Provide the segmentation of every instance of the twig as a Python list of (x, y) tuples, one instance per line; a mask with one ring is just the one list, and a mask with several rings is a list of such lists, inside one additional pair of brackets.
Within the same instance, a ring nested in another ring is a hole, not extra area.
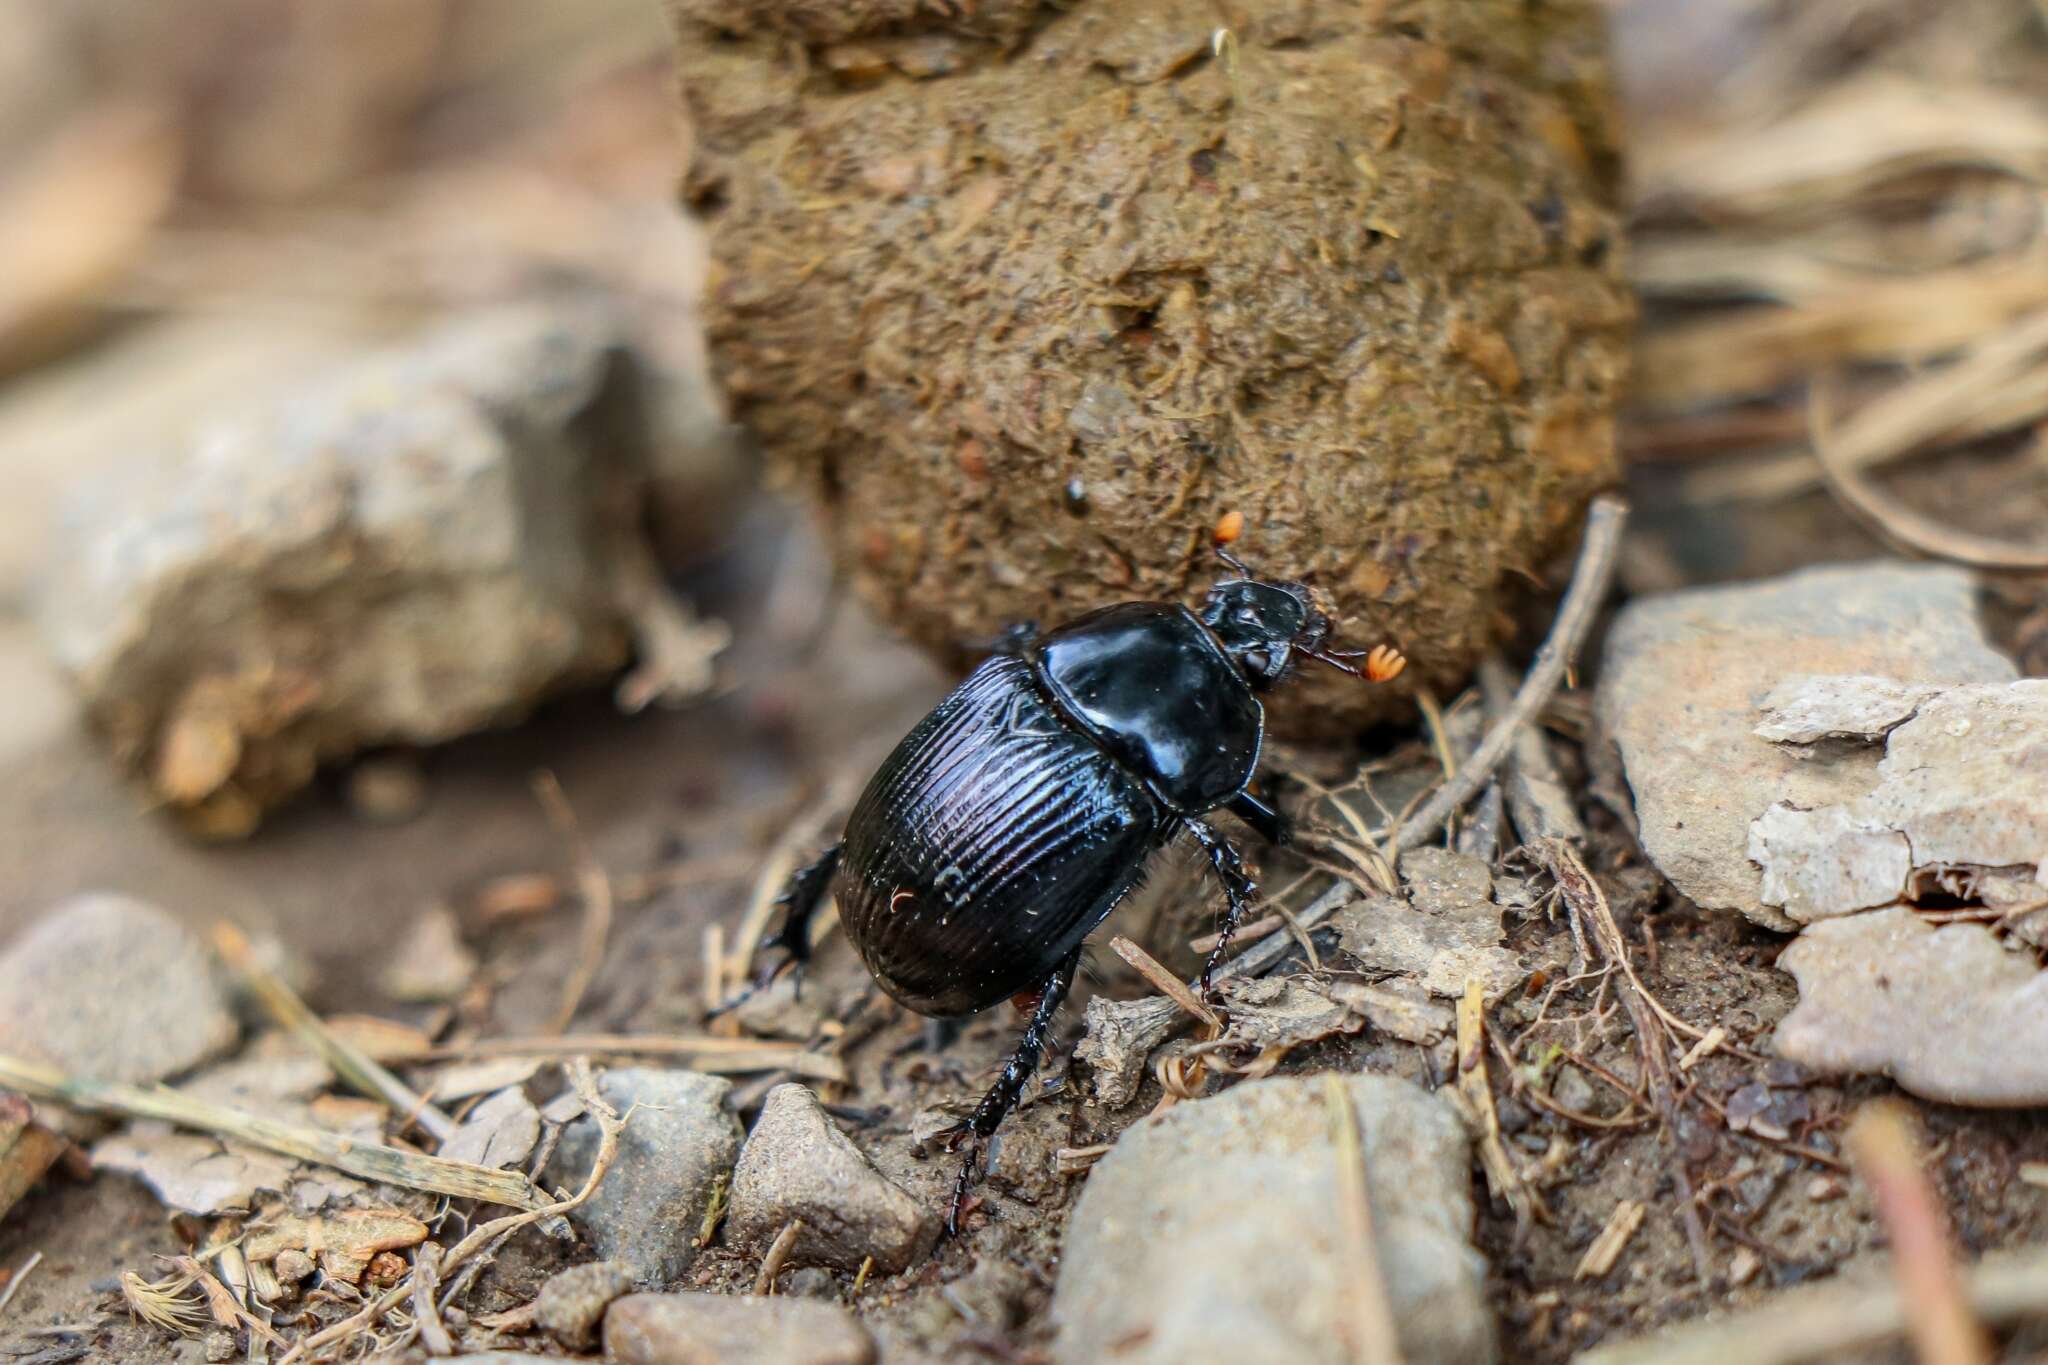
[(437, 1243), (429, 1241), (420, 1245), (415, 1255), (413, 1271), (412, 1298), (414, 1323), (425, 1350), (431, 1356), (449, 1356), (455, 1353), (454, 1343), (441, 1317), (436, 1295), (439, 1287), (442, 1250)]
[(1481, 1164), (1492, 1192), (1507, 1203), (1515, 1215), (1518, 1241), (1527, 1234), (1538, 1212), (1537, 1197), (1517, 1172), (1502, 1143), (1500, 1126), (1490, 1084), (1486, 1058), (1483, 988), (1479, 977), (1468, 978), (1456, 1011), (1457, 1045), (1457, 1090), (1478, 1123)]
[(1993, 1357), (1991, 1342), (1971, 1312), (1955, 1273), (1943, 1209), (1921, 1167), (1918, 1146), (1903, 1106), (1898, 1101), (1881, 1099), (1862, 1106), (1843, 1137), (1857, 1172), (1870, 1187), (1893, 1249), (1892, 1270), (1904, 1306), (1907, 1331), (1925, 1365), (1982, 1365)]
[(142, 1087), (74, 1076), (16, 1057), (0, 1054), (0, 1085), (35, 1099), (122, 1117), (155, 1119), (237, 1140), (301, 1160), (335, 1168), (365, 1179), (521, 1209), (543, 1207), (547, 1202), (536, 1186), (521, 1174), (415, 1153), (311, 1128), (305, 1128), (203, 1101), (163, 1086)]
[[(1925, 555), (1973, 567), (2022, 572), (2048, 571), (2048, 550), (2024, 547), (1946, 525), (1893, 499), (1860, 471), (1841, 451), (1832, 428), (1833, 391), (1825, 377), (1817, 377), (1811, 386), (1809, 409), (1812, 448), (1832, 493), (1846, 507), (1885, 538)], [(1845, 446), (1863, 431), (1859, 413), (1839, 443)]]
[[(1909, 1311), (1895, 1280), (1883, 1278), (1861, 1282), (1843, 1281), (1801, 1287), (1771, 1296), (1757, 1309), (1690, 1323), (1637, 1340), (1601, 1346), (1576, 1357), (1575, 1365), (1777, 1365), (1802, 1365), (1815, 1361), (1857, 1359), (1897, 1339), (1905, 1329)], [(1982, 1322), (1999, 1324), (2040, 1315), (2048, 1305), (2048, 1250), (2034, 1249), (1992, 1254), (1961, 1273), (1961, 1290), (1968, 1304)]]
[(0, 1289), (0, 1315), (4, 1313), (25, 1280), (43, 1261), (44, 1253), (39, 1250), (32, 1253), (21, 1267), (9, 1279), (4, 1287)]
[(1335, 1132), (1340, 1196), (1344, 1206), (1345, 1253), (1350, 1265), (1358, 1337), (1350, 1356), (1364, 1365), (1401, 1365), (1402, 1358), (1395, 1321), (1379, 1261), (1357, 1115), (1344, 1086), (1335, 1073), (1324, 1073), (1326, 1099)]
[(285, 982), (259, 964), (248, 940), (234, 924), (220, 920), (211, 931), (215, 950), (274, 1019), (318, 1054), (344, 1083), (364, 1095), (380, 1101), (402, 1118), (408, 1117), (438, 1141), (445, 1142), (458, 1128), (454, 1120), (372, 1058), (328, 1028)]
[(410, 1062), (438, 1062), (500, 1057), (651, 1056), (687, 1059), (692, 1069), (717, 1074), (746, 1074), (784, 1070), (812, 1079), (845, 1083), (849, 1076), (841, 1059), (797, 1045), (765, 1040), (688, 1035), (571, 1034), (552, 1037), (519, 1037), (488, 1039), (393, 1052), (392, 1059)]
[[(1518, 727), (1511, 743), (1502, 778), (1503, 793), (1515, 828), (1524, 844), (1543, 837), (1561, 837), (1583, 844), (1587, 836), (1569, 792), (1560, 777), (1541, 725), (1530, 724)], [(1512, 703), (1515, 679), (1499, 655), (1490, 655), (1481, 661), (1478, 675), (1488, 717), (1496, 722), (1507, 715)]]
[(780, 1232), (766, 1252), (751, 1292), (758, 1296), (771, 1292), (776, 1278), (795, 1243), (803, 1232), (805, 1225), (801, 1219), (792, 1219)]
[(1679, 1200), (1679, 1213), (1696, 1274), (1702, 1286), (1712, 1282), (1713, 1260), (1682, 1150), (1678, 1150), (1679, 1114), (1672, 1079), (1667, 1023), (1700, 1037), (1705, 1035), (1671, 1016), (1640, 983), (1629, 959), (1626, 945), (1603, 893), (1570, 843), (1551, 837), (1530, 845), (1536, 859), (1548, 868), (1569, 905), (1589, 923), (1595, 944), (1610, 965), (1620, 968), (1617, 990), (1637, 1037), (1643, 1077), (1673, 1150), (1670, 1170)]
[(1481, 789), (1506, 756), (1519, 730), (1543, 709), (1565, 676), (1604, 598), (1616, 564), (1621, 532), (1627, 513), (1625, 502), (1606, 494), (1592, 503), (1575, 571), (1549, 635), (1532, 664), (1505, 717), (1489, 731), (1468, 762), (1422, 808), (1400, 826), (1389, 842), (1395, 854), (1421, 846), (1436, 835), (1453, 813)]
[(551, 825), (570, 846), (583, 912), (578, 938), (577, 962), (564, 986), (561, 1003), (546, 1032), (558, 1035), (567, 1029), (601, 967), (613, 915), (613, 896), (610, 881), (590, 847), (558, 781), (552, 772), (544, 769), (533, 780), (534, 789)]
[(1141, 974), (1151, 984), (1211, 1030), (1212, 1037), (1222, 1033), (1222, 1020), (1189, 987), (1136, 943), (1123, 935), (1112, 937), (1110, 946), (1117, 955)]

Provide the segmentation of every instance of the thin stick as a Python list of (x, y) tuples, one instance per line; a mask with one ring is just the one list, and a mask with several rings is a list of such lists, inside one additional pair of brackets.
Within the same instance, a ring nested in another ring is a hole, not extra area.
[(842, 1060), (798, 1045), (765, 1040), (685, 1035), (575, 1034), (555, 1037), (517, 1037), (475, 1040), (470, 1042), (397, 1051), (392, 1059), (410, 1062), (437, 1062), (504, 1057), (653, 1056), (687, 1059), (693, 1069), (716, 1074), (746, 1074), (785, 1070), (812, 1079), (845, 1083), (849, 1078)]
[(1574, 1280), (1598, 1279), (1609, 1273), (1646, 1216), (1646, 1206), (1640, 1201), (1625, 1199), (1618, 1202), (1606, 1225), (1586, 1250), (1574, 1272)]
[(420, 1154), (310, 1128), (304, 1128), (210, 1103), (162, 1086), (142, 1087), (75, 1076), (16, 1057), (0, 1054), (0, 1085), (31, 1098), (120, 1117), (155, 1119), (241, 1141), (290, 1157), (338, 1169), (361, 1178), (521, 1209), (543, 1207), (547, 1201), (524, 1175)]
[(402, 1118), (409, 1118), (439, 1142), (445, 1142), (458, 1128), (454, 1120), (365, 1053), (330, 1030), (283, 980), (259, 965), (248, 940), (234, 924), (220, 920), (211, 931), (214, 948), (269, 1014), (320, 1056), (342, 1081), (361, 1094), (380, 1101)]
[(1603, 495), (1591, 505), (1575, 571), (1550, 632), (1531, 666), (1505, 717), (1491, 728), (1470, 759), (1420, 810), (1400, 826), (1389, 843), (1395, 855), (1423, 845), (1437, 834), (1454, 812), (1482, 788), (1508, 753), (1519, 730), (1542, 710), (1563, 680), (1605, 596), (1615, 568), (1627, 507), (1618, 497)]
[(1673, 1150), (1669, 1168), (1678, 1197), (1680, 1217), (1697, 1278), (1703, 1286), (1711, 1283), (1715, 1268), (1682, 1150), (1678, 1150), (1679, 1116), (1669, 1053), (1670, 1037), (1665, 1025), (1679, 1026), (1697, 1038), (1705, 1035), (1671, 1016), (1636, 977), (1625, 943), (1603, 893), (1570, 843), (1551, 837), (1530, 846), (1538, 860), (1549, 869), (1567, 903), (1591, 925), (1594, 942), (1609, 965), (1621, 968), (1616, 990), (1629, 1015), (1638, 1043), (1642, 1074)]
[(770, 1293), (777, 1277), (792, 1248), (804, 1230), (805, 1224), (801, 1219), (792, 1219), (781, 1231), (767, 1250), (753, 1286), (752, 1293), (757, 1296)]
[(4, 1289), (0, 1289), (0, 1315), (4, 1313), (25, 1280), (43, 1261), (44, 1253), (39, 1250), (32, 1253), (23, 1265), (8, 1281)]
[(1110, 946), (1117, 955), (1141, 974), (1152, 985), (1212, 1031), (1212, 1036), (1220, 1035), (1223, 1029), (1222, 1020), (1188, 986), (1131, 939), (1120, 935), (1112, 938)]
[(1397, 1330), (1377, 1252), (1366, 1170), (1356, 1112), (1342, 1082), (1335, 1073), (1325, 1072), (1325, 1096), (1335, 1132), (1340, 1198), (1344, 1207), (1345, 1253), (1350, 1265), (1358, 1337), (1351, 1357), (1365, 1365), (1402, 1365)]
[[(1278, 913), (1266, 915), (1240, 927), (1234, 941), (1249, 945), (1286, 926), (1287, 922)], [(1189, 941), (1189, 950), (1198, 954), (1205, 954), (1213, 950), (1222, 937), (1219, 932), (1207, 934)]]
[(1469, 977), (1456, 1009), (1458, 1092), (1480, 1125), (1479, 1143), (1482, 1168), (1493, 1193), (1504, 1200), (1515, 1214), (1518, 1240), (1526, 1235), (1537, 1214), (1537, 1199), (1513, 1165), (1504, 1148), (1487, 1070), (1483, 989), (1479, 977)]
[(583, 911), (578, 938), (577, 962), (564, 986), (561, 1004), (546, 1032), (558, 1035), (568, 1028), (602, 965), (613, 914), (613, 896), (610, 881), (583, 834), (558, 780), (551, 771), (543, 770), (534, 777), (533, 787), (551, 825), (570, 847)]
[(1904, 1108), (1897, 1100), (1876, 1100), (1861, 1108), (1845, 1134), (1845, 1143), (1857, 1172), (1870, 1187), (1893, 1249), (1892, 1270), (1904, 1306), (1907, 1329), (1925, 1365), (1983, 1365), (1994, 1357), (1991, 1341), (1971, 1311), (1955, 1273), (1946, 1222), (1938, 1198), (1921, 1167), (1919, 1149)]

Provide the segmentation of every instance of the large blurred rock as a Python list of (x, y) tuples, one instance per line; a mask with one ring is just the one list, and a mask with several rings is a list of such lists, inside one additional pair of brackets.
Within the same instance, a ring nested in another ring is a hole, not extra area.
[(1877, 786), (1879, 753), (1873, 749), (1836, 749), (1820, 761), (1755, 733), (1776, 688), (1802, 675), (1861, 675), (1907, 684), (2008, 681), (2016, 670), (1985, 638), (1972, 578), (1962, 569), (1878, 562), (1809, 570), (1762, 583), (1679, 592), (1637, 599), (1620, 613), (1608, 639), (1595, 700), (1598, 723), (1615, 742), (1631, 789), (1644, 850), (1679, 891), (1707, 909), (1733, 909), (1770, 928), (1793, 929), (1795, 919), (1763, 899), (1762, 873), (1750, 857), (1751, 824), (1776, 802), (1807, 810), (1852, 801)]
[[(1242, 555), (1275, 576), (1315, 575), (1355, 641), (1395, 636), (1414, 658), (1409, 676), (1441, 690), (1499, 630), (1501, 596), (1569, 542), (1588, 496), (1618, 475), (1612, 431), (1633, 309), (1623, 276), (1601, 7), (1587, 2), (1303, 0), (919, 3), (915, 0), (673, 0), (685, 103), (695, 136), (685, 199), (707, 227), (714, 261), (704, 306), (714, 365), (740, 419), (819, 505), (841, 562), (880, 613), (928, 645), (956, 654), (1017, 619), (1051, 623), (1106, 601), (1199, 592), (1212, 573), (1202, 542), (1222, 515), (1243, 516)], [(1276, 726), (1339, 728), (1400, 705), (1398, 692), (1311, 670), (1274, 708)], [(1235, 43), (1213, 55), (1219, 24)]]
[[(1181, 1104), (1131, 1127), (1093, 1170), (1071, 1219), (1054, 1298), (1055, 1358), (1063, 1362), (1344, 1362), (1364, 1354), (1348, 1337), (1355, 1322), (1332, 1113), (1322, 1077), (1254, 1080), (1216, 1097)], [(1469, 1242), (1474, 1220), (1468, 1137), (1455, 1111), (1443, 1100), (1397, 1078), (1362, 1074), (1344, 1079), (1344, 1092), (1357, 1117), (1379, 1263), (1405, 1358), (1417, 1365), (1480, 1365), (1495, 1358), (1494, 1327), (1484, 1296), (1485, 1263)]]
[(609, 309), (567, 300), (488, 311), (354, 365), (204, 433), (158, 478), (97, 480), (74, 499), (37, 610), (46, 637), (122, 761), (144, 775), (154, 793), (213, 834), (246, 832), (261, 811), (308, 783), (317, 765), (374, 743), (431, 743), (515, 718), (549, 693), (617, 671), (632, 654), (636, 631), (681, 692), (704, 685), (721, 632), (693, 629), (661, 593), (640, 528), (650, 451), (658, 446), (640, 373)]
[(225, 1051), (236, 1042), (240, 1031), (206, 948), (170, 914), (140, 901), (112, 893), (78, 896), (58, 904), (0, 954), (0, 1051), (99, 1080), (145, 1084), (176, 1076)]

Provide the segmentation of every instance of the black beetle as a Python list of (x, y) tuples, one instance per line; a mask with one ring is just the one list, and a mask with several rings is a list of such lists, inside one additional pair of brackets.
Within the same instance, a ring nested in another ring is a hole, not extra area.
[(1297, 655), (1376, 681), (1392, 678), (1406, 661), (1384, 646), (1365, 656), (1328, 650), (1329, 621), (1303, 584), (1260, 580), (1225, 553), (1240, 577), (1216, 583), (1198, 614), (1177, 603), (1138, 601), (1102, 608), (1044, 634), (1023, 624), (908, 734), (875, 773), (847, 820), (842, 840), (795, 874), (781, 897), (783, 923), (763, 945), (786, 953), (761, 980), (807, 956), (809, 921), (829, 885), (848, 937), (879, 985), (904, 1006), (934, 1019), (965, 1016), (1012, 997), (1037, 997), (1024, 1037), (973, 1114), (947, 1134), (950, 1146), (975, 1141), (955, 1188), (947, 1229), (953, 1232), (980, 1150), (1022, 1095), (1077, 966), (1083, 941), (1140, 882), (1150, 857), (1181, 831), (1199, 841), (1226, 893), (1228, 908), (1202, 977), (1204, 993), (1256, 891), (1232, 843), (1199, 816), (1228, 809), (1272, 844), (1288, 837), (1281, 814), (1249, 790), (1262, 748), (1264, 712), (1256, 695), (1282, 680)]

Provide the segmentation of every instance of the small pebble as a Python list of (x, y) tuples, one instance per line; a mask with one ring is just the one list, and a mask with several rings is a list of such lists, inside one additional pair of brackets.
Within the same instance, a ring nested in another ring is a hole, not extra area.
[(273, 1271), (283, 1285), (296, 1285), (308, 1277), (314, 1269), (314, 1264), (310, 1256), (298, 1249), (289, 1248), (279, 1251), (273, 1263)]
[(1847, 1192), (1844, 1184), (1834, 1176), (1824, 1175), (1815, 1177), (1807, 1184), (1806, 1193), (1809, 1201), (1818, 1203), (1831, 1202), (1842, 1197)]
[(1755, 1277), (1762, 1265), (1761, 1259), (1751, 1248), (1743, 1247), (1737, 1249), (1729, 1264), (1729, 1277), (1731, 1285), (1739, 1286), (1746, 1284)]
[(595, 1343), (598, 1326), (610, 1304), (633, 1288), (634, 1276), (630, 1267), (616, 1261), (599, 1261), (566, 1269), (545, 1282), (535, 1302), (535, 1323), (567, 1349), (583, 1351)]
[(367, 1273), (369, 1280), (374, 1284), (385, 1287), (396, 1284), (407, 1272), (408, 1264), (405, 1258), (393, 1251), (379, 1251), (369, 1262)]
[(821, 1267), (804, 1267), (791, 1272), (783, 1282), (782, 1292), (790, 1297), (811, 1298), (834, 1300), (840, 1297), (838, 1280), (832, 1272)]
[(202, 1344), (204, 1359), (214, 1365), (234, 1359), (239, 1352), (234, 1334), (224, 1329), (218, 1329), (206, 1332)]

